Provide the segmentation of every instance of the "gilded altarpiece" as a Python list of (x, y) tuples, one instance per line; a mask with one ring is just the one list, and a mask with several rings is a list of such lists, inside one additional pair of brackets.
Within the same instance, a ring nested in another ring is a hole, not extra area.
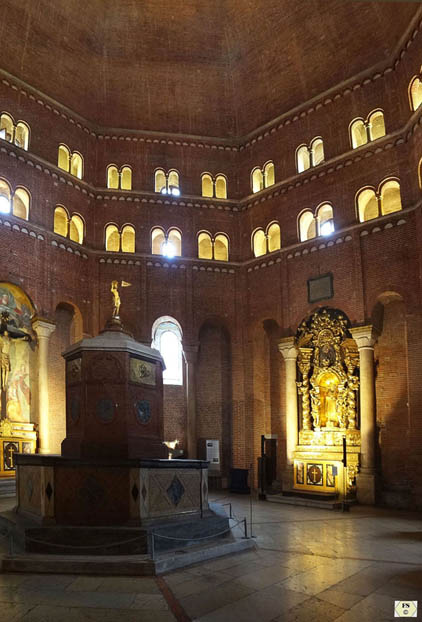
[[(295, 451), (294, 488), (300, 490), (341, 495), (346, 491), (349, 495), (355, 493), (355, 478), (359, 469), (360, 437), (358, 409), (359, 375), (359, 353), (349, 331), (350, 323), (345, 314), (338, 310), (325, 307), (315, 312), (299, 326), (296, 337), (298, 375), (299, 429), (299, 443)], [(343, 468), (343, 441), (346, 437), (347, 459), (347, 469)]]

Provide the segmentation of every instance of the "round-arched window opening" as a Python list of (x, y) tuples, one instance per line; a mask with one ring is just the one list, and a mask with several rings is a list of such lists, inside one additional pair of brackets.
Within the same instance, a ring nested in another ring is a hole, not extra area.
[(182, 347), (182, 336), (181, 329), (176, 320), (167, 316), (155, 321), (153, 328), (153, 335), (152, 346), (159, 350), (164, 360), (166, 369), (163, 372), (163, 384), (183, 385), (183, 370)]
[(163, 245), (162, 248), (162, 255), (168, 258), (174, 258), (176, 255), (176, 250), (174, 244), (170, 241), (167, 240)]
[(5, 214), (9, 214), (11, 210), (11, 206), (10, 201), (6, 196), (2, 195), (0, 195), (0, 213)]
[(334, 231), (334, 223), (333, 219), (330, 219), (321, 224), (320, 229), (320, 235), (324, 236), (328, 236), (332, 234)]

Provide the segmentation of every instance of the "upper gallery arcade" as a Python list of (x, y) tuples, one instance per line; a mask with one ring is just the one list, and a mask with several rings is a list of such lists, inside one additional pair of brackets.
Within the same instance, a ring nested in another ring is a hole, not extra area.
[[(97, 335), (108, 317), (111, 281), (128, 281), (122, 320), (138, 340), (161, 350), (168, 366), (164, 390), (164, 435), (191, 458), (201, 452), (204, 439), (219, 440), (218, 485), (227, 483), (231, 467), (252, 468), (255, 486), (262, 438), (272, 466), (267, 469), (268, 487), (327, 493), (345, 488), (362, 502), (409, 506), (421, 500), (422, 393), (418, 379), (422, 341), (422, 200), (422, 8), (415, 2), (360, 2), (337, 0), (242, 2), (238, 0), (168, 2), (51, 0), (5, 0), (0, 40), (0, 334), (6, 381), (2, 374), (1, 429), (0, 476), (13, 476), (13, 450), (57, 451), (65, 432), (63, 349), (84, 335)], [(340, 471), (342, 437), (348, 441), (350, 460), (344, 478)]]

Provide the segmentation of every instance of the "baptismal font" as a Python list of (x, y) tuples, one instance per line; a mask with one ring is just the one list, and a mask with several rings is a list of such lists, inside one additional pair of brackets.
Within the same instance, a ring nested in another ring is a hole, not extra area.
[[(355, 489), (355, 478), (359, 469), (360, 437), (358, 409), (359, 373), (359, 355), (357, 346), (349, 331), (350, 323), (344, 313), (336, 309), (321, 308), (300, 324), (296, 336), (298, 379), (297, 383), (299, 408), (299, 443), (294, 454), (294, 489), (322, 493), (353, 494)], [(347, 455), (347, 469), (345, 474), (343, 468), (343, 439), (345, 439)]]

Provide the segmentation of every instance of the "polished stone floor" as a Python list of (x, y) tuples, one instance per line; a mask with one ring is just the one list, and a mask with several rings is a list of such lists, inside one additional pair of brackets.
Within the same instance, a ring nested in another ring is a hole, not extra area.
[[(350, 513), (340, 513), (319, 509), (304, 508), (254, 501), (252, 508), (252, 530), (257, 546), (256, 551), (222, 558), (170, 573), (159, 578), (125, 577), (94, 577), (63, 575), (38, 575), (0, 574), (0, 620), (34, 622), (71, 622), (90, 621), (113, 622), (157, 622), (197, 620), (203, 622), (380, 622), (394, 620), (394, 601), (419, 601), (418, 619), (422, 619), (422, 515), (382, 509), (354, 507)], [(222, 493), (212, 497), (232, 504), (235, 516), (250, 518), (249, 498), (238, 496), (227, 497)], [(11, 505), (11, 500), (0, 501), (0, 509)], [(4, 540), (0, 550), (6, 551)]]

